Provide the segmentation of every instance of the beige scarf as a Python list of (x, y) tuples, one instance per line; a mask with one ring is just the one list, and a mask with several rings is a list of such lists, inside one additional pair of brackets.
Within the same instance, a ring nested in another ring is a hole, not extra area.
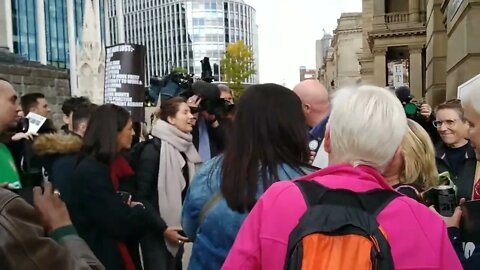
[[(172, 125), (162, 120), (158, 120), (156, 124), (153, 126), (152, 135), (160, 139), (161, 143), (158, 180), (158, 195), (160, 215), (169, 227), (180, 227), (181, 223), (182, 199), (181, 195), (186, 186), (186, 181), (184, 177), (182, 169), (187, 163), (189, 176), (189, 181), (191, 181), (202, 161), (192, 142), (192, 134), (187, 134), (182, 132)], [(165, 239), (166, 247), (175, 258), (178, 251), (178, 245), (172, 244)], [(181, 152), (186, 155), (187, 161), (182, 157)]]

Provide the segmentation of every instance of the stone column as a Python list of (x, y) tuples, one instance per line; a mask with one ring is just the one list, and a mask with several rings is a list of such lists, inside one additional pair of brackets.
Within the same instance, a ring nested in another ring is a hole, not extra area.
[(383, 0), (373, 0), (373, 24), (374, 24), (378, 25), (385, 24), (385, 12), (386, 14), (385, 5), (385, 1)]
[(384, 15), (386, 13), (385, 8), (385, 0), (373, 0), (374, 9), (374, 16), (380, 15)]
[(373, 49), (374, 59), (374, 83), (375, 85), (380, 87), (384, 87), (387, 85), (386, 78), (386, 56), (387, 48), (375, 48)]
[(125, 25), (124, 21), (123, 4), (123, 0), (117, 0), (116, 3), (117, 4), (116, 7), (117, 27), (117, 37), (118, 35), (117, 43), (122, 44), (120, 43), (125, 43)]
[(427, 0), (427, 14), (430, 14), (427, 20), (426, 57), (426, 79), (425, 77), (426, 98), (427, 102), (433, 106), (435, 106), (445, 101), (446, 91), (446, 67), (447, 45), (447, 35), (445, 27), (443, 23), (443, 15), (441, 11), (441, 7), (443, 0)]
[(45, 27), (46, 29), (45, 15), (44, 0), (37, 0), (36, 3), (36, 15), (37, 19), (36, 23), (37, 37), (38, 61), (42, 64), (46, 65), (47, 64), (47, 60), (46, 37), (46, 32)]
[[(95, 20), (98, 26), (98, 31), (97, 36), (99, 41), (101, 41), (101, 27), (100, 10), (100, 5), (99, 0), (94, 0), (93, 4), (95, 13)], [(104, 5), (105, 7), (105, 2)]]
[(5, 38), (0, 39), (0, 48), (6, 48), (11, 52), (13, 52), (13, 31), (12, 20), (11, 5), (11, 1), (3, 1), (3, 2), (0, 6), (0, 36)]
[(419, 45), (415, 46), (409, 46), (410, 60), (410, 70), (409, 74), (410, 84), (410, 88), (412, 95), (416, 98), (421, 98), (423, 93), (422, 69), (422, 51), (423, 45)]
[(77, 95), (77, 70), (76, 57), (77, 53), (76, 44), (76, 27), (74, 17), (74, 5), (73, 0), (67, 0), (67, 17), (68, 33), (69, 55), (70, 79), (70, 85), (71, 95), (73, 96)]
[(105, 0), (104, 5), (104, 18), (105, 36), (105, 42), (104, 46), (109, 46), (111, 45), (110, 32), (110, 11), (111, 7), (110, 5), (111, 1), (109, 0)]
[(419, 21), (420, 4), (420, 0), (409, 0), (409, 21), (412, 23), (418, 23)]

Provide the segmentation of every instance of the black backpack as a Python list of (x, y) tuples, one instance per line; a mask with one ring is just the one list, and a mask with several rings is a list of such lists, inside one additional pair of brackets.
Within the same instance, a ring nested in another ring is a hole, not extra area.
[(138, 172), (137, 171), (141, 157), (142, 154), (146, 146), (152, 144), (158, 152), (160, 151), (161, 147), (161, 141), (158, 137), (153, 137), (146, 140), (147, 141), (140, 142), (134, 145), (125, 155), (126, 158), (129, 164), (132, 168), (134, 172)]
[(394, 199), (401, 195), (394, 191), (377, 189), (366, 192), (357, 193), (346, 189), (329, 189), (316, 182), (316, 181), (295, 181), (295, 183), (302, 192), (308, 208), (290, 235), (285, 265), (286, 270), (300, 269), (305, 270), (312, 270), (333, 269), (337, 270), (356, 269), (362, 270), (371, 269), (394, 269), (390, 248), (385, 233), (376, 221), (377, 215)]

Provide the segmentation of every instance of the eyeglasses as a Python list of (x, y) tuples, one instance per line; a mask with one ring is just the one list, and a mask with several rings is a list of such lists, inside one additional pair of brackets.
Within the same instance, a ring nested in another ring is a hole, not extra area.
[(455, 124), (459, 119), (449, 119), (451, 120), (446, 120), (442, 121), (438, 120), (433, 121), (433, 126), (438, 129), (439, 128), (441, 128), (444, 123), (448, 128), (449, 128), (454, 126)]

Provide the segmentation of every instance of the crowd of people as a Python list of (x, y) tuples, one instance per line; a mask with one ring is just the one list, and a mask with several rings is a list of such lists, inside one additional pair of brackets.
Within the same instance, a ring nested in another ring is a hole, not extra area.
[[(0, 79), (0, 269), (45, 269), (176, 270), (184, 268), (186, 243), (193, 243), (187, 269), (372, 269), (480, 269), (480, 247), (468, 251), (461, 226), (463, 202), (480, 199), (480, 91), (473, 91), (463, 100), (449, 100), (434, 108), (423, 103), (414, 117), (408, 117), (400, 97), (388, 89), (369, 85), (353, 86), (330, 93), (316, 80), (304, 80), (292, 90), (276, 84), (259, 84), (248, 87), (238, 100), (233, 100), (233, 91), (223, 84), (216, 88), (215, 96), (235, 109), (224, 114), (215, 114), (201, 107), (206, 98), (199, 95), (171, 98), (160, 101), (149, 128), (144, 122), (134, 122), (126, 109), (112, 104), (99, 105), (91, 103), (88, 97), (73, 97), (65, 101), (62, 107), (64, 125), (59, 129), (48, 119), (36, 133), (27, 132), (24, 119), (30, 112), (48, 118), (51, 113), (46, 97), (40, 93), (31, 93), (20, 97), (8, 80)], [(450, 215), (444, 215), (439, 207), (426, 199), (426, 195), (440, 186), (451, 188), (455, 193), (455, 204)]]

